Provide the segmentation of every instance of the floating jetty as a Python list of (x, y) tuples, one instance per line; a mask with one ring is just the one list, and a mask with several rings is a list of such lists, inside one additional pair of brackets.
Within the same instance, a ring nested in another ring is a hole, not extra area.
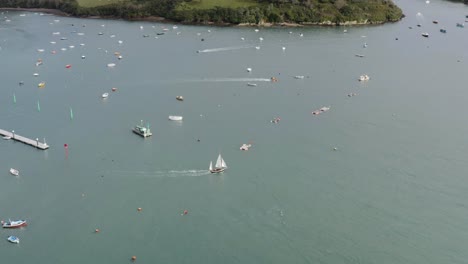
[(42, 150), (45, 150), (49, 148), (49, 144), (48, 146), (44, 139), (44, 143), (40, 142), (39, 142), (38, 138), (37, 140), (30, 139), (19, 135), (14, 133), (14, 131), (10, 132), (5, 130), (0, 129), (0, 135), (4, 136), (5, 137), (9, 137), (13, 140), (15, 140), (26, 144)]

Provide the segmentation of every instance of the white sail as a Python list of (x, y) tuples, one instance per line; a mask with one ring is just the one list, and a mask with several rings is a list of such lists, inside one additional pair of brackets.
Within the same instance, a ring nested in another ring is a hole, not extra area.
[(212, 171), (213, 170), (212, 163), (210, 160), (209, 170)]
[(216, 162), (215, 167), (216, 168), (227, 168), (227, 166), (225, 162), (221, 156), (222, 155), (219, 155)]

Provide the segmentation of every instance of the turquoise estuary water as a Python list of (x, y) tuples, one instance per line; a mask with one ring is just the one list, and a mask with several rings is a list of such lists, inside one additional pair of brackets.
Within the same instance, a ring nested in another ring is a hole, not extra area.
[[(29, 226), (16, 230), (0, 229), (0, 256), (5, 263), (129, 263), (134, 255), (137, 263), (325, 263), (434, 264), (467, 262), (468, 226), (467, 124), (468, 102), (468, 28), (457, 27), (455, 23), (464, 23), (468, 7), (445, 1), (397, 1), (407, 15), (401, 22), (376, 26), (348, 27), (266, 28), (227, 28), (58, 17), (30, 12), (4, 12), (0, 21), (0, 128), (31, 138), (45, 139), (51, 148), (44, 152), (11, 140), (0, 140), (0, 220), (27, 219)], [(209, 174), (208, 165), (221, 153), (229, 168), (222, 174)], [(130, 130), (141, 121), (150, 125), (153, 136), (144, 140)], [(11, 244), (6, 239), (9, 234), (19, 236), (20, 244)], [(316, 116), (311, 113), (325, 105), (331, 109)], [(181, 122), (168, 121), (168, 115), (184, 116)], [(253, 144), (249, 151), (238, 150), (243, 143)], [(10, 167), (20, 170), (18, 178), (9, 174)], [(359, 75), (370, 76), (370, 81), (358, 82)], [(175, 99), (179, 94), (184, 97), (183, 103)], [(269, 122), (278, 117), (279, 123)]]

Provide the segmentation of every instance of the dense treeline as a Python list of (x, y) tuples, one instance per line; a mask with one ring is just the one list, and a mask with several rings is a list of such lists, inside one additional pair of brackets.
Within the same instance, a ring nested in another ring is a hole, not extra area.
[(358, 23), (380, 23), (399, 20), (403, 15), (401, 10), (390, 0), (257, 0), (258, 5), (244, 8), (231, 8), (215, 7), (211, 9), (197, 9), (195, 5), (185, 5), (181, 9), (179, 4), (191, 1), (175, 0), (130, 0), (94, 7), (81, 7), (76, 0), (1, 0), (0, 7), (47, 8), (58, 9), (75, 16), (88, 16), (119, 17), (127, 19), (135, 19), (153, 16), (163, 17), (170, 20), (189, 23), (208, 23), (231, 24), (249, 23), (253, 24), (270, 23), (283, 23), (318, 24), (322, 23), (333, 24), (343, 23), (347, 21), (354, 21)]

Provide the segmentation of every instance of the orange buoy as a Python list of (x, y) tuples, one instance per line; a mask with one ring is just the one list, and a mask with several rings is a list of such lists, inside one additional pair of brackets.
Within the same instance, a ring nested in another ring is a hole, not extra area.
[(95, 233), (99, 233), (101, 231), (99, 229), (95, 229)]
[(136, 261), (136, 256), (132, 256), (131, 259), (132, 261)]
[(142, 208), (137, 208), (137, 211), (140, 211), (138, 212), (142, 211)]

